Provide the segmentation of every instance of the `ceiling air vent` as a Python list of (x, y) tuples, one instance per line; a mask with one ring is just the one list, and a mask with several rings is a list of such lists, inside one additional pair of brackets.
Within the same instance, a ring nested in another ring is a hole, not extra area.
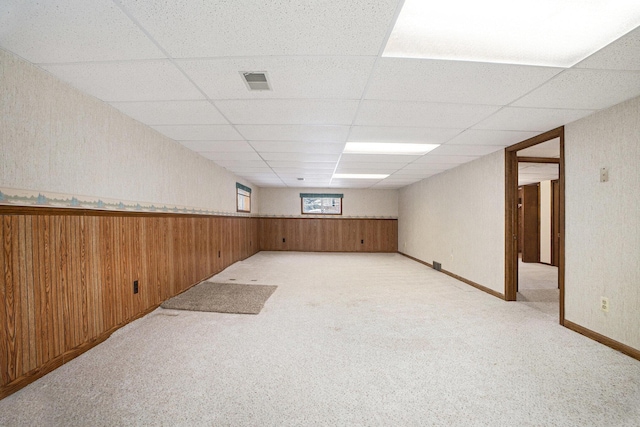
[(267, 76), (266, 72), (241, 72), (244, 80), (249, 90), (262, 91), (271, 89), (267, 80)]

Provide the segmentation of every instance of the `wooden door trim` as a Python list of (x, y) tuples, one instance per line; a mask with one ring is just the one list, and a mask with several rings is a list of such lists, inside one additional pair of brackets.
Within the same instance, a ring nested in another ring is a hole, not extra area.
[(559, 159), (559, 224), (558, 265), (558, 282), (560, 291), (559, 312), (559, 323), (564, 326), (565, 322), (565, 293), (564, 289), (565, 267), (565, 175), (564, 152), (564, 127), (559, 127), (509, 147), (505, 148), (505, 290), (504, 294), (507, 301), (516, 301), (518, 272), (517, 229), (517, 216), (518, 162), (517, 151), (554, 139), (559, 138), (560, 155)]

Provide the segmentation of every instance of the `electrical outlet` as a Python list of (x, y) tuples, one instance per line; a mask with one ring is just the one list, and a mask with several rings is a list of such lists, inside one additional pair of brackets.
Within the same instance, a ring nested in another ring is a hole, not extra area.
[(609, 179), (609, 173), (608, 168), (604, 167), (600, 169), (600, 182), (607, 182)]
[(133, 293), (136, 294), (139, 292), (139, 281), (137, 280), (136, 279), (133, 283)]
[(600, 307), (602, 311), (607, 312), (609, 312), (610, 307), (609, 303), (609, 299), (605, 297), (601, 297), (600, 303)]

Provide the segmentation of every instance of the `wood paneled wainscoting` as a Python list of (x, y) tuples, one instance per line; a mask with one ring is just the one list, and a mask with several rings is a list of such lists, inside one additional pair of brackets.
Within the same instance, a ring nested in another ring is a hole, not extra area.
[[(258, 221), (254, 218), (152, 213), (137, 213), (0, 206), (0, 388), (0, 398), (5, 397), (106, 339), (113, 331), (156, 308), (160, 303), (234, 263), (258, 252)], [(134, 294), (134, 281), (138, 281), (139, 292)]]
[(398, 252), (398, 228), (397, 219), (370, 219), (318, 218), (263, 218), (258, 218), (259, 224), (260, 250), (273, 251), (305, 251), (328, 252)]

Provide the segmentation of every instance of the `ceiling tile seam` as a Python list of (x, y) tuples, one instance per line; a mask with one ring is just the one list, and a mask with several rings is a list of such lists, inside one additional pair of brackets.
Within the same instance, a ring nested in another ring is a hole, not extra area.
[(358, 106), (352, 119), (347, 136), (347, 141), (350, 140), (352, 129), (362, 108), (363, 102), (371, 84), (373, 74), (376, 69), (393, 30), (396, 22), (404, 5), (404, 0), (399, 0), (396, 7), (393, 17), (390, 21), (385, 37), (383, 39), (380, 47), (368, 75), (366, 84), (363, 89), (362, 94), (358, 103)]
[(509, 103), (504, 105), (506, 106), (503, 107), (512, 107), (512, 105), (530, 94), (546, 85), (550, 83), (561, 76), (566, 72), (572, 69), (573, 68), (565, 68), (567, 69), (563, 69), (559, 72), (540, 84), (534, 88), (525, 93), (516, 99), (513, 100)]
[[(132, 59), (122, 60), (98, 60), (82, 61), (60, 62), (44, 62), (34, 63), (35, 65), (42, 66), (54, 66), (77, 65), (97, 65), (120, 64), (143, 63), (156, 62), (165, 62), (171, 59), (167, 56), (164, 57), (154, 58)], [(162, 51), (166, 56), (166, 52), (163, 49)]]
[(439, 105), (466, 106), (494, 107), (500, 107), (507, 106), (510, 104), (491, 104), (479, 103), (457, 102), (426, 101), (413, 100), (391, 99), (371, 99), (367, 98), (360, 101), (377, 102), (382, 102), (402, 104), (414, 104)]
[[(213, 101), (207, 95), (178, 64), (164, 47), (158, 42), (154, 38), (149, 31), (146, 30), (120, 2), (119, 0), (112, 0), (115, 5), (122, 10), (123, 13), (147, 36), (151, 42), (155, 44), (162, 53), (166, 55), (168, 59), (191, 83), (218, 112), (240, 136), (244, 138), (243, 134), (240, 134), (235, 126), (223, 113)], [(258, 152), (254, 149), (257, 155), (264, 161)], [(212, 161), (212, 162), (217, 164), (216, 162)]]

